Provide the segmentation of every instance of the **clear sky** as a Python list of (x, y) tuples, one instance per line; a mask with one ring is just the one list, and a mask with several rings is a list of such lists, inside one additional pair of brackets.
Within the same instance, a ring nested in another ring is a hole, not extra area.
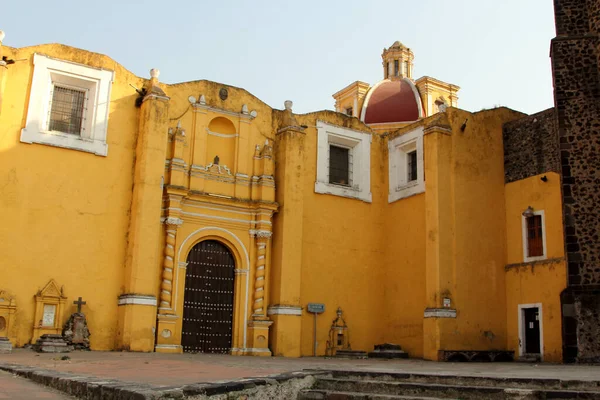
[(332, 94), (358, 79), (373, 84), (382, 79), (381, 51), (398, 39), (415, 53), (415, 78), (426, 75), (461, 86), (459, 107), (472, 111), (503, 105), (530, 114), (553, 106), (549, 45), (555, 34), (552, 0), (430, 0), (408, 1), (349, 0), (255, 1), (228, 0), (212, 1), (140, 1), (120, 0), (88, 1), (4, 0), (0, 9), (0, 28), (6, 32), (5, 45), (16, 47), (47, 43), (61, 43), (108, 55), (139, 76), (149, 77), (148, 69), (157, 68), (161, 71), (160, 80), (169, 83), (206, 79), (244, 88), (274, 108), (283, 108), (283, 101), (290, 98), (294, 103), (294, 112), (300, 113), (333, 108)]

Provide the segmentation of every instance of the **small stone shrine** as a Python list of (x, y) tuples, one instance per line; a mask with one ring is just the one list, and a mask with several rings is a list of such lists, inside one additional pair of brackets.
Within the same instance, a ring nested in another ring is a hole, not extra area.
[(80, 296), (78, 300), (73, 302), (73, 304), (77, 305), (77, 312), (73, 313), (63, 327), (62, 334), (65, 341), (75, 349), (82, 350), (90, 350), (90, 343), (89, 339), (90, 335), (85, 315), (81, 311), (81, 306), (87, 304)]
[(12, 344), (10, 340), (6, 337), (0, 337), (0, 354), (7, 353), (11, 353), (12, 349)]
[(64, 353), (71, 352), (74, 348), (68, 344), (61, 335), (53, 334), (43, 334), (37, 341), (33, 346), (33, 350), (37, 352), (44, 353)]
[(371, 358), (397, 359), (398, 358), (408, 358), (408, 353), (402, 350), (400, 345), (393, 344), (389, 343), (385, 343), (374, 346), (374, 351), (368, 353), (368, 357)]
[(347, 324), (343, 316), (343, 312), (340, 306), (338, 307), (335, 318), (332, 323), (329, 334), (329, 339), (327, 343), (327, 355), (339, 358), (349, 358), (360, 359), (367, 358), (367, 353), (363, 351), (352, 350), (349, 339), (349, 332)]

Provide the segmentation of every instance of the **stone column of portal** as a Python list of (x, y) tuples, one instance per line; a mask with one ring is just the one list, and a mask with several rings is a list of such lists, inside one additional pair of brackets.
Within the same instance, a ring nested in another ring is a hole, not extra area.
[(277, 134), (276, 149), (277, 168), (275, 172), (276, 180), (276, 200), (281, 206), (274, 222), (270, 292), (271, 298), (267, 313), (274, 323), (271, 329), (270, 342), (273, 354), (298, 358), (301, 354), (301, 320), (302, 308), (300, 303), (302, 258), (303, 204), (303, 193), (305, 174), (304, 149), (305, 135), (304, 129), (297, 123), (291, 110), (292, 102), (286, 101), (285, 110), (282, 114)]
[(268, 347), (269, 327), (274, 323), (267, 318), (266, 301), (267, 260), (267, 249), (272, 233), (268, 230), (259, 229), (251, 232), (255, 236), (256, 256), (253, 291), (252, 319), (249, 323), (249, 337), (250, 341), (248, 345), (252, 355), (270, 356), (271, 352)]
[(117, 344), (117, 349), (136, 351), (152, 351), (154, 347), (155, 329), (156, 323), (159, 268), (162, 264), (161, 249), (161, 225), (160, 221), (162, 200), (162, 179), (166, 154), (168, 127), (168, 98), (158, 85), (158, 70), (151, 70), (151, 78), (141, 105), (134, 171), (131, 214), (127, 242), (127, 256), (125, 264), (124, 290), (119, 298)]
[(451, 128), (444, 116), (444, 120), (439, 120), (424, 129), (424, 144), (426, 187), (425, 195), (426, 211), (426, 307), (424, 311), (423, 330), (423, 353), (425, 359), (438, 360), (438, 351), (444, 347), (444, 334), (449, 331), (456, 318), (456, 310), (448, 307), (443, 307), (443, 297), (452, 292), (454, 263), (453, 248), (453, 199), (452, 195), (451, 158), (452, 145)]

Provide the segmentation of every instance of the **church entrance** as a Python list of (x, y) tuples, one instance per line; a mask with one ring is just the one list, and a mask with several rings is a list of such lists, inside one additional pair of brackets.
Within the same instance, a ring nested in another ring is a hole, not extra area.
[(207, 240), (194, 245), (188, 256), (185, 283), (182, 335), (181, 344), (185, 352), (200, 353), (229, 353), (232, 346), (232, 332), (234, 289), (235, 269), (235, 262), (232, 252), (223, 244), (215, 240)]

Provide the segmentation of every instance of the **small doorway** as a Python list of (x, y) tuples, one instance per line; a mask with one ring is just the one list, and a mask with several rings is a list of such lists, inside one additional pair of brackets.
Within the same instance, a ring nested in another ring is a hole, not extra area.
[(523, 305), (519, 305), (519, 326), (520, 330), (519, 339), (520, 356), (526, 358), (535, 358), (541, 361), (543, 345), (542, 326), (542, 311), (541, 304), (527, 304)]
[(234, 295), (235, 261), (233, 254), (224, 244), (215, 240), (206, 240), (195, 245), (188, 255), (186, 271), (183, 314), (182, 338), (181, 343), (184, 351), (194, 353), (229, 353), (232, 346), (232, 330)]

